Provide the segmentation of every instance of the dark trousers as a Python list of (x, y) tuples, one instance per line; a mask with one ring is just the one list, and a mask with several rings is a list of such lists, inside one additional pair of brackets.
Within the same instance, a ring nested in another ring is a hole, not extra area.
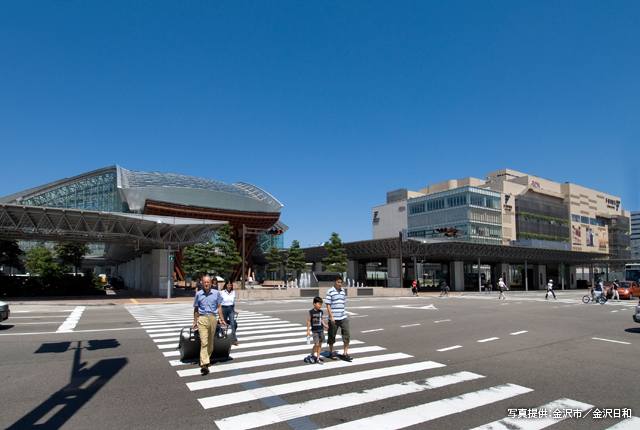
[(237, 325), (235, 321), (235, 310), (234, 306), (222, 306), (223, 317), (226, 323), (227, 323), (229, 327), (232, 327), (233, 331), (233, 341), (237, 341), (237, 337), (236, 332)]

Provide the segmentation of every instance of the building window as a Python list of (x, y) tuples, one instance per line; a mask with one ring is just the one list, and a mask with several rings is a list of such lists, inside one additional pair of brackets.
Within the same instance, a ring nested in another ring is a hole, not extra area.
[(585, 224), (589, 224), (589, 218), (584, 216), (581, 216), (581, 223)]
[(580, 222), (580, 216), (578, 215), (572, 215), (571, 218), (573, 222)]

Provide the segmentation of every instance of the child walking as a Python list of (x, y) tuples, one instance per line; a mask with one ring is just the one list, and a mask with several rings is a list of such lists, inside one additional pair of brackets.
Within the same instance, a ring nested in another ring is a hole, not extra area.
[(323, 320), (323, 312), (321, 309), (323, 302), (322, 298), (316, 296), (313, 300), (313, 309), (309, 310), (309, 315), (307, 323), (307, 336), (309, 340), (312, 333), (312, 340), (314, 345), (312, 349), (311, 354), (304, 359), (305, 362), (323, 364), (323, 360), (320, 354), (321, 352), (321, 344), (325, 341), (324, 330), (328, 328), (327, 324)]

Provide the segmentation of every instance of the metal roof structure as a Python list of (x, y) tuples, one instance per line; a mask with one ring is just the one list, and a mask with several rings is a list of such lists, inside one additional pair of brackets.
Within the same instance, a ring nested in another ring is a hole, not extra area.
[(227, 222), (162, 216), (79, 210), (4, 204), (0, 204), (0, 240), (16, 240), (97, 243), (105, 243), (105, 260), (115, 262), (124, 262), (155, 248), (166, 248), (170, 246), (174, 249), (180, 249), (206, 240)]
[[(397, 238), (391, 238), (344, 243), (348, 259), (363, 262), (370, 262), (399, 257), (401, 245), (403, 259), (411, 259), (415, 257), (421, 260), (434, 262), (465, 261), (475, 262), (480, 258), (483, 264), (497, 263), (522, 264), (526, 259), (527, 263), (578, 265), (607, 264), (608, 256), (600, 254), (572, 251), (527, 247), (484, 244), (455, 241), (454, 240), (431, 243), (410, 239), (406, 242), (402, 242)], [(325, 247), (302, 248), (307, 262), (317, 262), (328, 256)]]

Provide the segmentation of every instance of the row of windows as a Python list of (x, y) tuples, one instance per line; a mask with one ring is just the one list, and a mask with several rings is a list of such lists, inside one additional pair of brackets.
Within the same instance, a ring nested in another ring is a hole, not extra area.
[(575, 214), (571, 216), (573, 222), (580, 222), (584, 224), (589, 224), (591, 225), (604, 227), (605, 225), (603, 220), (599, 219), (591, 218), (585, 216), (575, 215)]
[(464, 194), (460, 195), (455, 195), (450, 197), (419, 202), (409, 204), (409, 214), (415, 214), (440, 210), (444, 209), (468, 205), (484, 207), (496, 209), (500, 209), (500, 199), (488, 196), (479, 195), (471, 193), (468, 196)]

